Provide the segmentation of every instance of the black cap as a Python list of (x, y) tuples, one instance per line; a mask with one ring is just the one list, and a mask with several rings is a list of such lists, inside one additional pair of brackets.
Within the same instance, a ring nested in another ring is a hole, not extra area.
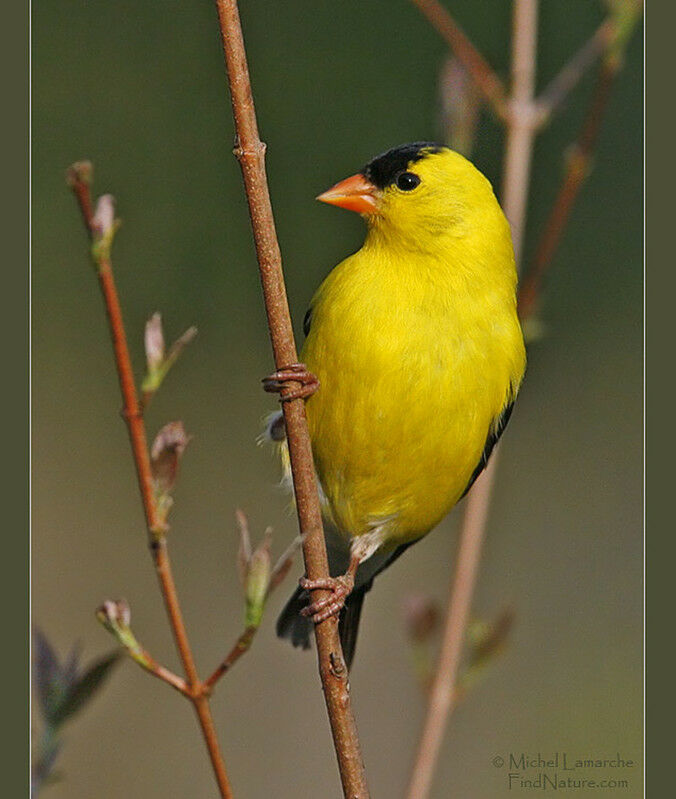
[(372, 159), (361, 171), (363, 175), (377, 187), (383, 189), (392, 184), (400, 173), (406, 170), (410, 164), (422, 159), (428, 154), (441, 152), (444, 147), (434, 142), (416, 142), (396, 147)]

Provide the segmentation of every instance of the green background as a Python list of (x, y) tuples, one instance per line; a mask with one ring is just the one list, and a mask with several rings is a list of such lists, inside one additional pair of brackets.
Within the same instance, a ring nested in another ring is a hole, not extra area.
[[(147, 551), (102, 309), (79, 218), (63, 179), (66, 165), (85, 156), (95, 161), (95, 190), (114, 192), (124, 225), (115, 244), (114, 261), (137, 371), (143, 372), (141, 339), (144, 320), (161, 309), (170, 339), (194, 322), (201, 332), (172, 374), (148, 414), (150, 431), (180, 417), (194, 438), (185, 456), (169, 541), (191, 638), (203, 674), (215, 664), (239, 633), (242, 611), (234, 564), (234, 508), (245, 508), (257, 533), (271, 523), (279, 552), (296, 531), (271, 450), (255, 446), (262, 418), (275, 404), (257, 385), (272, 366), (240, 175), (231, 153), (233, 135), (215, 12), (211, 3), (43, 2), (33, 9), (33, 618), (62, 652), (79, 639), (90, 656), (111, 647), (92, 614), (104, 597), (127, 597), (138, 637), (157, 658), (178, 669)], [(592, 174), (578, 204), (552, 272), (543, 313), (548, 335), (531, 349), (527, 379), (506, 440), (474, 610), (485, 617), (510, 604), (518, 613), (508, 652), (454, 715), (441, 757), (434, 796), (500, 797), (507, 794), (505, 773), (491, 766), (493, 756), (524, 752), (641, 759), (642, 487), (642, 47), (636, 36), (610, 103)], [(293, 316), (298, 330), (312, 291), (331, 267), (361, 243), (361, 220), (315, 203), (312, 197), (390, 145), (438, 135), (436, 78), (445, 46), (405, 0), (305, 2), (243, 4), (242, 12)], [(212, 707), (238, 797), (340, 795), (314, 655), (294, 652), (273, 637), (273, 618), (292, 584), (292, 576), (274, 597), (253, 650), (221, 684)], [(194, 720), (183, 699), (125, 663), (88, 710), (68, 729), (54, 797), (213, 796), (212, 779)], [(458, 511), (382, 578), (368, 601), (351, 684), (373, 796), (401, 795), (424, 705), (412, 673), (399, 607), (405, 595), (423, 590), (445, 601)], [(527, 261), (562, 174), (562, 153), (578, 129), (592, 82), (588, 78), (535, 148), (526, 255)], [(603, 18), (600, 5), (559, 1), (541, 4), (539, 85), (543, 85)], [(502, 75), (507, 72), (510, 3), (464, 1), (449, 6)], [(473, 160), (499, 186), (502, 133), (489, 118), (484, 118)], [(639, 770), (634, 768), (623, 796), (641, 796)]]

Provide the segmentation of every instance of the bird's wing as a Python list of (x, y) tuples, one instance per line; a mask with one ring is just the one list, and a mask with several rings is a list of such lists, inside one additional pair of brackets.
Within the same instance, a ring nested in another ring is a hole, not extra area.
[(306, 338), (310, 331), (313, 309), (312, 305), (310, 305), (305, 314), (303, 321), (303, 326), (302, 324), (304, 334)]
[(462, 499), (469, 491), (474, 483), (486, 466), (493, 450), (505, 429), (510, 418), (514, 404), (514, 399), (510, 399), (491, 425), (484, 447), (480, 460), (473, 472), (467, 485), (460, 498)]
[[(369, 590), (374, 579), (400, 557), (409, 547), (418, 542), (422, 538), (418, 538), (402, 544), (392, 551), (385, 553), (377, 553), (371, 559), (361, 566), (357, 578), (359, 584), (365, 592)], [(461, 497), (465, 496), (486, 466), (492, 452), (505, 429), (512, 413), (514, 403), (513, 399), (508, 401), (499, 415), (492, 424), (484, 446), (480, 461), (473, 472), (468, 484)], [(368, 569), (363, 568), (368, 564)]]

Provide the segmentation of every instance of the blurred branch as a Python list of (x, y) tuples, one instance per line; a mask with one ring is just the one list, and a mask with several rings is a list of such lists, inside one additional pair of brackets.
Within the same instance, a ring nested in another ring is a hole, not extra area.
[[(216, 0), (237, 138), (235, 153), (241, 167), (250, 214), (272, 346), (277, 370), (296, 362), (297, 357), (283, 276), (281, 258), (267, 182), (264, 157), (265, 145), (260, 141), (237, 0)], [(365, 799), (369, 796), (356, 726), (351, 707), (348, 674), (338, 636), (336, 617), (315, 626), (320, 674), (344, 792), (351, 799)], [(283, 408), (300, 531), (304, 539), (303, 548), (307, 577), (313, 579), (329, 576), (322, 520), (303, 399), (283, 403)], [(319, 589), (313, 598), (320, 599), (328, 595)]]
[(228, 777), (219, 749), (207, 696), (199, 680), (180, 607), (166, 544), (166, 523), (158, 509), (142, 411), (138, 401), (121, 309), (112, 270), (111, 247), (119, 222), (115, 217), (112, 195), (104, 195), (97, 200), (96, 210), (92, 211), (90, 188), (92, 169), (90, 162), (77, 162), (68, 169), (68, 182), (77, 199), (91, 243), (91, 251), (106, 308), (123, 402), (123, 416), (127, 424), (149, 538), (149, 545), (177, 649), (185, 671), (190, 700), (195, 709), (221, 795), (226, 799), (233, 797)]
[(443, 141), (456, 151), (469, 158), (474, 146), (483, 99), (471, 76), (456, 56), (449, 56), (444, 62), (440, 71), (439, 82), (439, 92), (441, 124), (443, 132)]
[(554, 255), (559, 245), (574, 204), (589, 173), (592, 153), (597, 141), (603, 115), (617, 71), (605, 60), (599, 71), (592, 99), (584, 122), (577, 139), (571, 146), (566, 155), (566, 165), (564, 177), (537, 245), (532, 264), (520, 287), (518, 298), (519, 315), (524, 322), (530, 320), (537, 308), (544, 277), (551, 264)]
[(503, 118), (505, 110), (504, 106), (505, 88), (501, 80), (486, 60), (456, 22), (448, 10), (436, 0), (411, 0), (448, 44), (455, 55), (471, 76), (473, 81), (491, 107), (499, 118)]
[[(464, 639), (489, 511), (492, 486), (495, 476), (498, 452), (494, 452), (491, 461), (468, 495), (460, 533), (457, 554), (438, 661), (428, 701), (426, 715), (416, 752), (407, 792), (408, 799), (425, 799), (429, 794), (455, 691)], [(516, 260), (519, 264), (524, 231), (533, 140), (536, 132), (531, 113), (534, 88), (537, 36), (538, 0), (514, 0), (512, 48), (512, 88), (508, 103), (512, 110), (507, 119), (507, 136), (503, 182), (503, 208), (511, 226)]]
[(626, 26), (622, 37), (613, 41), (600, 65), (592, 96), (582, 126), (576, 139), (567, 151), (564, 176), (541, 235), (538, 241), (531, 266), (521, 284), (518, 297), (519, 314), (525, 326), (531, 322), (537, 310), (545, 275), (550, 267), (563, 235), (573, 207), (590, 172), (594, 152), (612, 88), (623, 63), (623, 50), (634, 27), (640, 18), (640, 12)]
[(539, 121), (541, 125), (546, 123), (556, 111), (560, 109), (567, 97), (581, 79), (586, 72), (606, 50), (614, 38), (616, 27), (614, 19), (610, 17), (603, 22), (594, 34), (571, 58), (568, 62), (550, 82), (535, 101), (539, 112)]
[[(512, 83), (510, 96), (504, 99), (507, 136), (503, 177), (502, 205), (511, 227), (516, 264), (520, 266), (524, 238), (530, 169), (534, 138), (543, 121), (559, 104), (580, 78), (584, 70), (605, 50), (594, 94), (585, 123), (568, 159), (566, 175), (537, 250), (534, 266), (524, 281), (518, 297), (518, 309), (522, 320), (529, 320), (537, 303), (543, 277), (562, 235), (574, 201), (588, 172), (590, 160), (611, 86), (623, 60), (624, 49), (642, 13), (641, 0), (608, 0), (610, 16), (547, 88), (539, 101), (534, 101), (538, 0), (514, 0), (512, 40)], [(429, 793), (448, 717), (455, 701), (459, 664), (488, 515), (500, 446), (468, 496), (459, 538), (458, 551), (439, 657), (409, 785), (407, 799), (424, 799)]]
[(515, 0), (513, 17), (511, 70), (512, 88), (509, 100), (510, 114), (506, 123), (507, 133), (502, 181), (502, 205), (511, 228), (516, 266), (520, 269), (522, 248), (525, 232), (526, 214), (533, 143), (536, 133), (533, 99), (534, 94), (537, 47), (537, 28), (538, 0)]

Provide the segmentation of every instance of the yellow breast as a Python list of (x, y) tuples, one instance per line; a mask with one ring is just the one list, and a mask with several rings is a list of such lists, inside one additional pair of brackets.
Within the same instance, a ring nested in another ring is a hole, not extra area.
[(306, 408), (317, 472), (325, 495), (328, 515), (345, 535), (360, 536), (384, 524), (388, 546), (419, 538), (431, 529), (460, 498), (482, 454), (492, 424), (517, 391), (525, 366), (523, 341), (515, 310), (515, 276), (508, 232), (497, 248), (474, 248), (468, 240), (446, 245), (436, 258), (409, 250), (400, 252), (371, 234), (362, 250), (339, 265), (323, 283), (312, 304), (311, 326), (301, 357), (319, 378), (322, 388), (307, 401)]

